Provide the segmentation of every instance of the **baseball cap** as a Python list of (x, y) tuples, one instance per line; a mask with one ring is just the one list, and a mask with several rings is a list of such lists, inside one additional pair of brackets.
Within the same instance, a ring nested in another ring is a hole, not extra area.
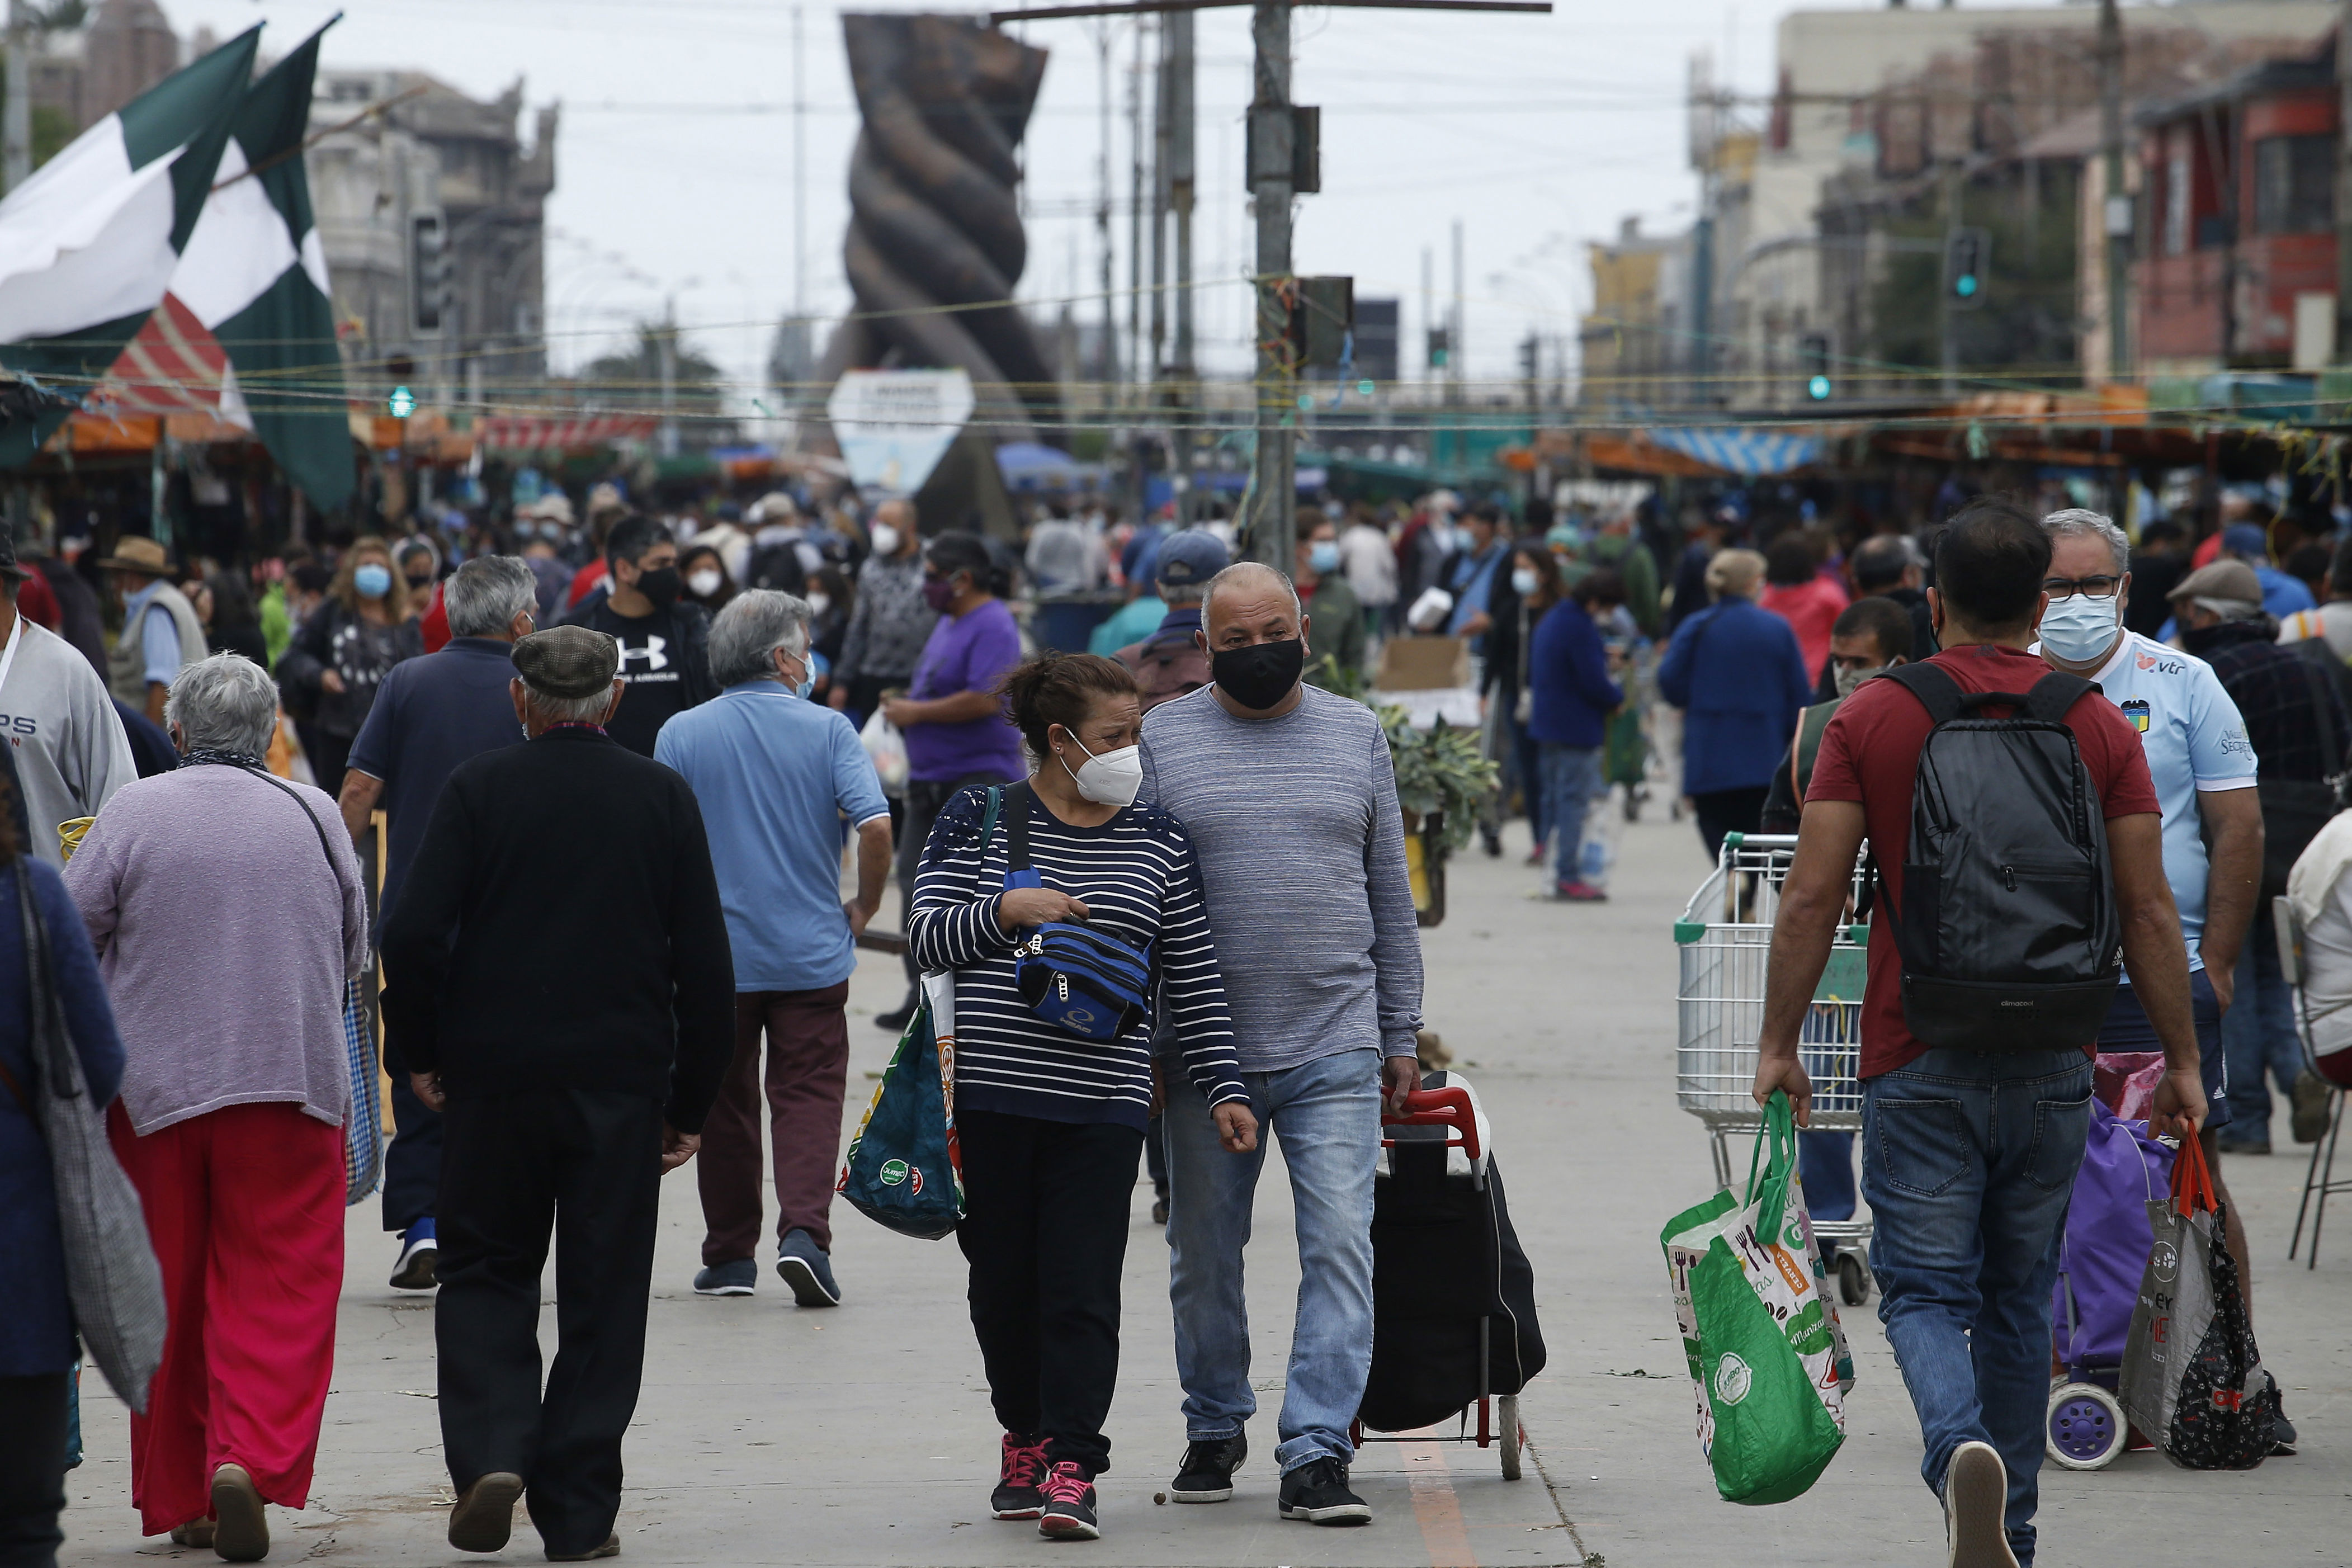
[(1192, 529), (1172, 533), (1160, 542), (1157, 555), (1156, 582), (1162, 585), (1181, 587), (1204, 584), (1230, 563), (1229, 549), (1216, 535), (1204, 529)]

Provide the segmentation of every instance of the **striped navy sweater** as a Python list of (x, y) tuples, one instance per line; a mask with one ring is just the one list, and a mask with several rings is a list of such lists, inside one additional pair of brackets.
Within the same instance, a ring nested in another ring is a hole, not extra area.
[[(956, 970), (956, 1090), (959, 1106), (1067, 1122), (1147, 1123), (1150, 1098), (1150, 1018), (1111, 1042), (1093, 1042), (1061, 1030), (1031, 1012), (1015, 985), (1012, 936), (996, 921), (1011, 847), (1004, 820), (997, 822), (984, 848), (979, 846), (988, 792), (975, 787), (958, 794), (939, 814), (920, 862), (908, 931), (911, 952), (923, 970)], [(1176, 818), (1148, 803), (1127, 806), (1099, 827), (1073, 826), (1052, 816), (1031, 790), (1005, 803), (1030, 812), (1029, 857), (1044, 885), (1087, 903), (1089, 928), (1151, 953), (1159, 1005), (1166, 1008), (1188, 1076), (1211, 1104), (1246, 1098), (1192, 844)]]

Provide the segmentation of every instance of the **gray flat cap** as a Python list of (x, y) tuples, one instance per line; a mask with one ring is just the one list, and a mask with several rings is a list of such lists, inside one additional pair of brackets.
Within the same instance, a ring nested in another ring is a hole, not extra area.
[(513, 645), (511, 660), (527, 686), (541, 696), (557, 699), (584, 698), (609, 689), (619, 665), (619, 645), (614, 637), (581, 626), (557, 626), (523, 637)]

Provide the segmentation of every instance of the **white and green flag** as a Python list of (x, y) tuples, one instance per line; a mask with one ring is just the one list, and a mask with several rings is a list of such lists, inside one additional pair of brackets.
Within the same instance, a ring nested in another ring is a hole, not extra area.
[[(257, 26), (163, 81), (87, 131), (0, 203), (0, 366), (63, 380), (69, 392), (95, 384), (161, 301), (204, 211), (259, 42)], [(0, 467), (26, 461), (64, 419), (61, 413), (16, 426), (0, 438)]]
[(313, 219), (302, 157), (320, 36), (316, 33), (252, 85), (237, 109), (211, 195), (171, 275), (170, 289), (224, 348), (233, 374), (222, 391), (222, 417), (251, 426), (287, 476), (322, 510), (347, 500), (354, 483), (342, 369), (335, 338), (327, 262)]

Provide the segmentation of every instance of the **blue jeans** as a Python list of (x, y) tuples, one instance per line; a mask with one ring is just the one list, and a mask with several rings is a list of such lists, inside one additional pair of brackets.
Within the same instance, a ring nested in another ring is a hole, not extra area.
[(1176, 1355), (1189, 1441), (1212, 1441), (1236, 1435), (1257, 1408), (1250, 1383), (1250, 1339), (1244, 1301), (1243, 1252), (1250, 1237), (1254, 1194), (1269, 1136), (1279, 1140), (1293, 1191), (1301, 1275), (1276, 1458), (1283, 1474), (1326, 1457), (1349, 1464), (1354, 1453), (1348, 1433), (1362, 1400), (1372, 1352), (1372, 1251), (1370, 1228), (1380, 1147), (1381, 1063), (1376, 1050), (1350, 1049), (1280, 1071), (1242, 1074), (1261, 1128), (1258, 1150), (1240, 1156), (1223, 1151), (1207, 1105), (1179, 1078), (1172, 1079), (1164, 1117), (1171, 1182), (1169, 1238)]
[(2007, 1523), (2010, 1544), (2022, 1568), (2032, 1568), (2052, 1351), (2051, 1302), (2061, 1232), (2086, 1140), (2094, 1071), (2087, 1057), (2069, 1051), (1992, 1054), (1940, 1048), (1864, 1085), (1863, 1188), (1874, 1217), (1870, 1263), (1883, 1292), (1880, 1313), (1920, 1422), (1926, 1449), (1921, 1475), (1938, 1494), (1953, 1451), (1965, 1440), (1986, 1440), (1999, 1451), (2008, 1470)]
[(1556, 838), (1555, 876), (1558, 882), (1581, 881), (1580, 847), (1583, 822), (1591, 800), (1600, 790), (1601, 752), (1599, 748), (1580, 748), (1541, 742), (1539, 755), (1544, 797), (1544, 823)]
[(2254, 921), (2238, 963), (2232, 1006), (2221, 1019), (2220, 1031), (2228, 1067), (2226, 1082), (2230, 1121), (2249, 1140), (2268, 1141), (2272, 1114), (2270, 1082), (2287, 1094), (2305, 1067), (2294, 1017), (2292, 991), (2284, 980), (2273, 923), (2260, 917)]

